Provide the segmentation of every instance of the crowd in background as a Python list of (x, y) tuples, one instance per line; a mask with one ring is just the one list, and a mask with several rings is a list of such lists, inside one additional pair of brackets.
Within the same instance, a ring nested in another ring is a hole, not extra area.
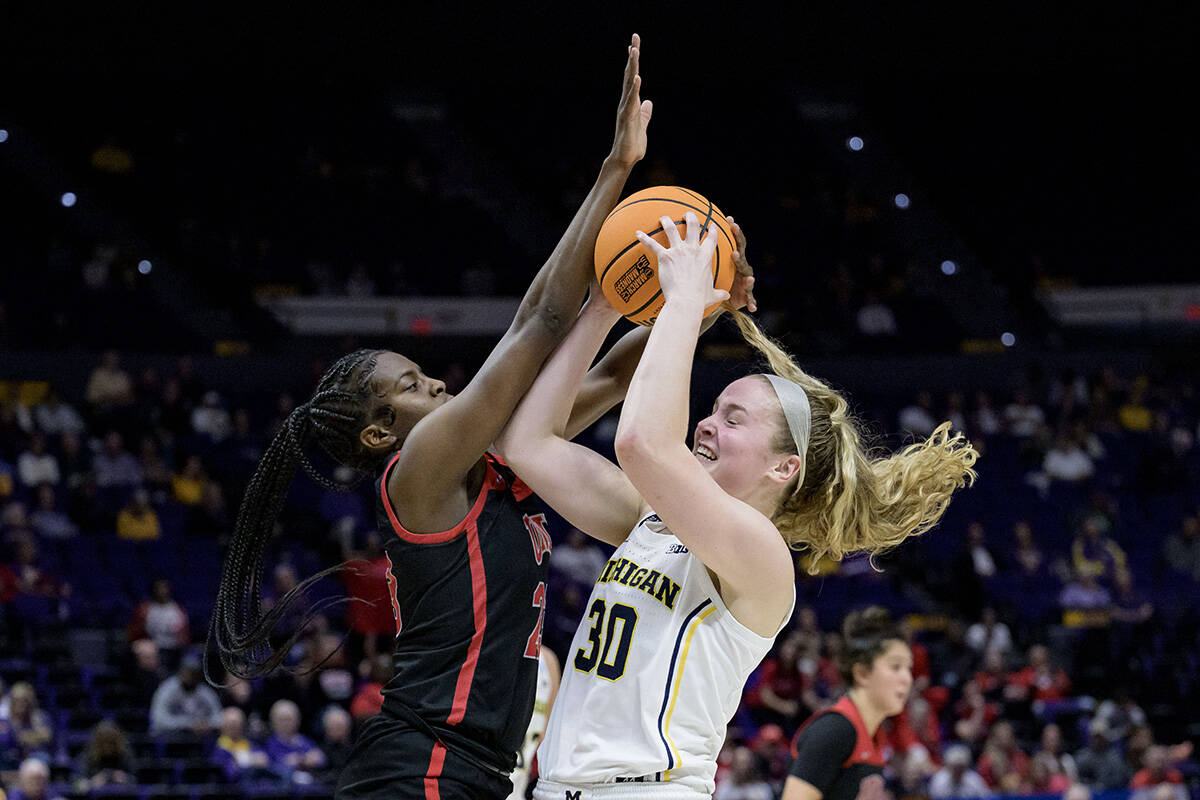
[[(945, 417), (970, 436), (982, 453), (979, 485), (954, 503), (940, 528), (877, 561), (814, 562), (797, 557), (798, 612), (748, 686), (722, 756), (720, 798), (756, 780), (780, 788), (791, 737), (808, 717), (837, 699), (840, 617), (865, 602), (882, 601), (904, 617), (914, 654), (915, 688), (905, 713), (886, 723), (890, 788), (896, 798), (1058, 793), (1073, 785), (1182, 793), (1196, 777), (1187, 709), (1199, 698), (1200, 626), (1192, 603), (1200, 586), (1200, 504), (1195, 387), (1107, 370), (1092, 376), (1064, 374), (1013, 393), (952, 393), (937, 403), (928, 392), (892, 403), (896, 430), (919, 437)], [(296, 672), (214, 688), (203, 681), (198, 660), (232, 515), (265, 444), (294, 402), (290, 396), (240, 396), (208, 383), (186, 357), (168, 374), (130, 374), (117, 352), (100, 357), (81, 397), (64, 397), (50, 385), (9, 392), (0, 408), (0, 522), (4, 700), (0, 708), (0, 765), (14, 786), (45, 773), (68, 787), (166, 778), (320, 786), (343, 762), (357, 723), (380, 709), (379, 689), (391, 676), (389, 643), (394, 627), (384, 576), (387, 569), (368, 491), (331, 493), (298, 476), (268, 555), (267, 604), (322, 566), (354, 558), (358, 568), (314, 596), (355, 596), (375, 604), (347, 604), (321, 615), (288, 656)], [(564, 657), (592, 583), (607, 558), (608, 549), (560, 523), (551, 529), (556, 542), (544, 642)], [(55, 651), (53, 637), (82, 626), (111, 632), (102, 664), (82, 663), (69, 640)], [(282, 642), (304, 614), (300, 608), (275, 631)], [(599, 425), (590, 434), (602, 450), (612, 426)]]

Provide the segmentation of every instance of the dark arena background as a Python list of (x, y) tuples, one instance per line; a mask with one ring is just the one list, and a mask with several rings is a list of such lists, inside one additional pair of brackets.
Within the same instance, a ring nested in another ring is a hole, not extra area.
[[(721, 757), (716, 797), (774, 797), (782, 785), (791, 733), (842, 691), (834, 665), (847, 612), (880, 603), (904, 620), (916, 655), (916, 680), (906, 713), (887, 722), (887, 790), (894, 799), (971, 795), (1200, 799), (1200, 615), (1200, 156), (1194, 130), (1197, 25), (1191, 16), (1129, 3), (950, 8), (860, 0), (822, 8), (678, 4), (320, 8), (111, 3), (3, 5), (0, 14), (0, 778), (9, 798), (327, 798), (359, 724), (378, 710), (393, 625), (369, 493), (333, 494), (298, 473), (266, 557), (267, 602), (307, 576), (347, 559), (366, 559), (363, 576), (321, 583), (311, 602), (355, 595), (377, 606), (331, 605), (271, 678), (188, 691), (203, 650), (226, 547), (247, 481), (278, 425), (338, 355), (369, 345), (402, 351), (458, 392), (508, 325), (519, 297), (578, 206), (609, 147), (628, 35), (642, 34), (642, 96), (655, 102), (648, 152), (625, 191), (670, 183), (701, 191), (745, 227), (762, 323), (808, 370), (847, 392), (883, 448), (899, 448), (948, 418), (981, 452), (976, 486), (957, 495), (939, 526), (881, 559), (812, 564), (797, 553), (797, 613), (747, 687)], [(606, 551), (551, 515), (551, 579), (544, 642), (563, 659)], [(750, 371), (750, 355), (731, 325), (719, 323), (701, 342), (693, 383), (698, 415), (729, 377)], [(289, 713), (317, 752), (286, 760)], [(616, 411), (582, 435), (611, 455)], [(262, 764), (229, 752), (240, 718)]]

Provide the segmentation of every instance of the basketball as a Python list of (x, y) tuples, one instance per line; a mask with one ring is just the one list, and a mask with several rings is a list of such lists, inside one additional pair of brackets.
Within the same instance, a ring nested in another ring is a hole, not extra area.
[[(713, 259), (714, 287), (727, 291), (731, 289), (735, 272), (732, 256), (734, 240), (725, 215), (709, 200), (697, 193), (681, 187), (657, 186), (640, 191), (623, 200), (606, 219), (598, 235), (594, 253), (596, 274), (604, 295), (613, 306), (630, 321), (645, 326), (652, 326), (665, 301), (656, 275), (657, 259), (636, 237), (635, 231), (642, 230), (666, 248), (670, 246), (659, 219), (667, 215), (680, 227), (680, 236), (686, 236), (685, 213), (692, 210), (700, 221), (702, 240), (712, 225), (719, 237)], [(706, 310), (706, 316), (719, 306), (715, 305)]]

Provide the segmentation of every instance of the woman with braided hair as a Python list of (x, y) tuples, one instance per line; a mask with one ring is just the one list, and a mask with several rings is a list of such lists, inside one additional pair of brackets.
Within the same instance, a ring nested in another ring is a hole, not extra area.
[[(599, 576), (568, 654), (568, 663), (538, 756), (537, 800), (701, 799), (713, 793), (717, 755), (745, 683), (791, 615), (795, 597), (794, 568), (788, 546), (839, 559), (854, 551), (880, 552), (934, 526), (956, 490), (974, 478), (975, 451), (945, 423), (926, 441), (882, 459), (866, 453), (845, 399), (802, 370), (733, 303), (729, 303), (745, 339), (768, 358), (773, 372), (746, 376), (726, 386), (686, 446), (691, 368), (704, 309), (730, 298), (713, 287), (711, 266), (717, 236), (712, 232), (702, 241), (697, 215), (687, 212), (685, 235), (668, 216), (661, 219), (669, 250), (639, 231), (638, 239), (654, 253), (665, 299), (625, 398), (614, 444), (619, 466), (570, 440), (569, 419), (586, 371), (619, 316), (595, 287), (574, 326), (523, 399), (498, 442), (501, 452), (539, 495), (576, 527), (618, 548)], [(740, 259), (746, 242), (735, 228)]]
[[(546, 358), (573, 323), (592, 273), (592, 249), (601, 224), (618, 200), (629, 171), (644, 156), (651, 103), (640, 99), (639, 39), (635, 34), (628, 50), (614, 142), (597, 181), (550, 258), (534, 278), (509, 329), (463, 392), (454, 397), (404, 355), (366, 349), (342, 357), (321, 379), (312, 398), (295, 409), (271, 443), (248, 486), (226, 562), (209, 632), (227, 673), (241, 677), (260, 676), (278, 667), (299, 632), (278, 648), (269, 644), (273, 627), (326, 571), (306, 580), (264, 612), (260, 584), (264, 549), (296, 469), (301, 467), (323, 485), (331, 486), (304, 454), (315, 444), (339, 463), (377, 474), (376, 503), (389, 569), (387, 577), (398, 632), (394, 644), (395, 678), (385, 687), (383, 709), (364, 726), (339, 780), (337, 798), (506, 798), (512, 787), (508, 778), (531, 717), (537, 677), (550, 539), (530, 490), (489, 449)], [(620, 399), (647, 335), (635, 332), (619, 343), (613, 357), (600, 364), (576, 408), (571, 430), (579, 431)]]

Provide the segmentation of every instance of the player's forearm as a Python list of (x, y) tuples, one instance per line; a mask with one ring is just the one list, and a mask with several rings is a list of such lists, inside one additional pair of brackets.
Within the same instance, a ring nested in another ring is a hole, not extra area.
[(564, 438), (569, 418), (589, 365), (603, 343), (614, 321), (611, 316), (597, 313), (589, 306), (585, 306), (566, 338), (550, 357), (514, 412), (497, 444), (504, 456), (515, 463), (535, 456), (532, 452), (539, 442), (549, 437)]
[(514, 327), (531, 324), (543, 325), (553, 337), (561, 338), (574, 319), (594, 272), (593, 255), (596, 238), (605, 219), (617, 203), (632, 167), (609, 157), (604, 162), (598, 178), (558, 244), (527, 290), (517, 314)]
[[(639, 327), (623, 336), (588, 373), (571, 412), (571, 416), (566, 426), (565, 438), (572, 439), (624, 399), (649, 338), (650, 328)], [(717, 312), (704, 319), (700, 329), (701, 335), (713, 325), (722, 312)]]
[(690, 298), (676, 300), (668, 298), (658, 317), (628, 390), (617, 433), (618, 452), (626, 448), (631, 452), (653, 453), (666, 446), (683, 444), (686, 440), (689, 411), (689, 395), (691, 372), (703, 307)]

